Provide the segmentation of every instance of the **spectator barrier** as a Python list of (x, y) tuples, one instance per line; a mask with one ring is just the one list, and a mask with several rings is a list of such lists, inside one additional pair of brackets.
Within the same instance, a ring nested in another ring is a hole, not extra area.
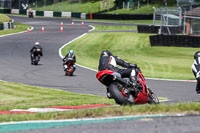
[(2, 22), (4, 23), (0, 23), (0, 30), (5, 30), (12, 29), (14, 27), (13, 22)]
[[(138, 34), (139, 33), (153, 33), (158, 34), (160, 29), (160, 26), (152, 25), (137, 25)], [(181, 26), (172, 26), (170, 27), (162, 26), (162, 33), (169, 34), (169, 32), (170, 30), (170, 34), (174, 35), (177, 34), (181, 34), (183, 31), (183, 27)]]
[[(153, 20), (153, 14), (100, 14), (94, 13), (93, 15), (92, 13), (93, 19), (104, 19), (121, 20)], [(51, 17), (71, 17), (84, 19), (88, 19), (90, 18), (90, 14), (83, 13), (77, 12), (61, 12), (45, 11), (39, 11), (33, 10), (33, 12), (34, 16), (38, 16)], [(0, 13), (4, 13), (9, 14), (13, 13), (14, 14), (28, 15), (28, 10), (11, 9), (0, 9)]]
[(150, 36), (150, 42), (151, 46), (168, 46), (183, 47), (200, 47), (200, 36), (196, 36), (180, 35), (152, 35), (154, 36)]

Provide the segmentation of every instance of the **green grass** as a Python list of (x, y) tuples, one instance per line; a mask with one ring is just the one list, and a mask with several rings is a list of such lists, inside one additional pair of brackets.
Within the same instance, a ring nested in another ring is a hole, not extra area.
[[(115, 23), (130, 24), (153, 24), (153, 20), (107, 20), (97, 19), (93, 19), (91, 20), (84, 20), (85, 22), (89, 22), (87, 21), (92, 22), (90, 21), (99, 22), (108, 22), (109, 23), (110, 22)], [(74, 18), (74, 20), (84, 21), (82, 19), (78, 19)]]
[(94, 25), (95, 27), (95, 31), (105, 31), (118, 30), (137, 30), (137, 27), (135, 26), (108, 26)]
[(159, 5), (147, 5), (143, 6), (141, 8), (137, 9), (130, 9), (132, 8), (128, 9), (121, 9), (108, 12), (106, 13), (111, 14), (152, 14), (154, 11), (152, 7), (159, 7)]
[(193, 102), (191, 103), (181, 103), (170, 105), (163, 104), (155, 105), (143, 105), (137, 106), (139, 105), (131, 106), (125, 106), (111, 107), (92, 109), (86, 109), (76, 110), (61, 112), (45, 113), (25, 114), (21, 114), (15, 115), (17, 114), (0, 115), (0, 122), (18, 121), (33, 120), (52, 120), (63, 119), (82, 118), (89, 118), (100, 117), (117, 116), (121, 116), (134, 115), (132, 116), (138, 115), (157, 114), (161, 114), (186, 113), (190, 114), (195, 113), (195, 114), (200, 113), (200, 103), (197, 103)]
[(9, 22), (10, 20), (11, 19), (7, 16), (3, 14), (0, 14), (0, 22)]
[[(144, 76), (153, 78), (176, 79), (187, 79), (185, 80), (195, 79), (191, 71), (191, 66), (193, 62), (193, 54), (200, 48), (195, 48), (173, 47), (150, 47), (149, 34), (128, 33), (122, 32), (115, 33), (113, 32), (108, 33), (90, 33), (66, 46), (62, 51), (64, 56), (68, 50), (72, 48), (75, 52), (77, 57), (77, 63), (97, 70), (98, 68), (99, 59), (101, 51), (106, 49), (110, 50), (113, 54), (118, 56), (123, 59), (131, 63), (136, 64), (140, 67), (143, 72)], [(102, 28), (105, 30), (105, 27)], [(97, 29), (100, 30), (100, 28)]]
[[(144, 69), (144, 73), (151, 75), (154, 71), (155, 75), (164, 73), (170, 75), (173, 69), (176, 74), (181, 71), (187, 71), (192, 61), (192, 53), (198, 49), (188, 48), (160, 47), (149, 47), (148, 34), (126, 33), (89, 33), (84, 37), (69, 45), (68, 49), (74, 48), (77, 56), (77, 60), (80, 64), (91, 67), (96, 69), (98, 62), (100, 52), (104, 49), (110, 49), (115, 54), (133, 63), (138, 63), (141, 68)], [(114, 100), (103, 97), (91, 95), (72, 93), (61, 90), (37, 87), (15, 83), (4, 82), (0, 81), (0, 110), (25, 109), (36, 107), (40, 108), (44, 107), (59, 106), (82, 105), (93, 104), (115, 104)], [(125, 106), (90, 109), (84, 109), (61, 112), (45, 113), (25, 114), (15, 115), (17, 114), (0, 115), (0, 122), (35, 120), (69, 119), (76, 118), (118, 116), (150, 114), (167, 113), (200, 113), (200, 103), (182, 103), (171, 105), (162, 104), (158, 105)], [(16, 24), (16, 29), (4, 31), (0, 31), (0, 34), (8, 34), (8, 32), (14, 32), (26, 30), (27, 26), (19, 24)], [(127, 26), (123, 27), (112, 27), (98, 26), (98, 30), (113, 30), (131, 29)], [(189, 72), (183, 72), (183, 75), (190, 75)], [(166, 98), (158, 98), (162, 100)], [(134, 28), (134, 26), (130, 28)], [(156, 65), (160, 64), (160, 66)]]
[[(39, 108), (57, 106), (70, 106), (77, 105), (100, 104), (109, 104), (114, 105), (115, 103), (113, 99), (108, 99), (104, 97), (84, 94), (71, 93), (69, 92), (57, 89), (50, 89), (41, 87), (37, 87), (16, 83), (12, 83), (0, 81), (0, 110), (5, 111), (15, 109), (25, 109), (37, 107)], [(144, 104), (146, 105), (123, 106), (107, 107), (103, 108), (87, 109), (74, 110), (62, 112), (39, 113), (23, 114), (12, 114), (0, 115), (0, 122), (18, 121), (37, 120), (54, 120), (61, 119), (84, 118), (102, 117), (115, 116), (139, 115), (149, 114), (172, 113), (200, 113), (200, 103), (182, 103), (170, 105), (166, 104), (152, 105)]]
[[(98, 12), (102, 10), (104, 10), (107, 8), (101, 8), (100, 10), (100, 1), (96, 2), (92, 2), (82, 3), (81, 4), (77, 3), (70, 4), (70, 3), (66, 1), (64, 2), (59, 2), (55, 4), (47, 6), (36, 8), (32, 8), (34, 9), (44, 11), (44, 10), (49, 11), (55, 11), (59, 12), (60, 11), (65, 12), (63, 11), (70, 12), (76, 12), (89, 13)], [(113, 1), (111, 4), (112, 7), (113, 3)]]
[(14, 27), (16, 28), (12, 29), (4, 30), (0, 30), (0, 35), (4, 35), (14, 33), (23, 32), (21, 31), (26, 31), (28, 26), (29, 27), (31, 26), (29, 26), (15, 22), (14, 24), (15, 26)]
[(136, 8), (123, 9), (119, 9), (111, 11), (112, 10), (108, 9), (114, 7), (114, 2), (111, 0), (110, 1), (108, 5), (107, 3), (107, 7), (103, 7), (101, 3), (102, 1), (93, 2), (79, 3), (70, 3), (66, 1), (62, 2), (59, 2), (52, 5), (42, 6), (36, 8), (33, 6), (32, 8), (36, 10), (44, 11), (47, 10), (45, 11), (65, 12), (63, 11), (70, 12), (74, 12), (91, 13), (96, 13), (100, 11), (105, 11), (105, 13), (110, 14), (152, 14), (154, 10), (153, 9), (152, 7), (158, 7), (162, 6), (158, 4), (154, 4), (144, 5), (138, 9)]
[(103, 97), (91, 95), (87, 95), (75, 93), (72, 93), (57, 89), (51, 89), (26, 85), (15, 83), (4, 82), (0, 81), (0, 110), (9, 110), (13, 109), (20, 108), (41, 107), (62, 106), (66, 105), (70, 106), (71, 105), (78, 105), (99, 104), (114, 104), (114, 101)]

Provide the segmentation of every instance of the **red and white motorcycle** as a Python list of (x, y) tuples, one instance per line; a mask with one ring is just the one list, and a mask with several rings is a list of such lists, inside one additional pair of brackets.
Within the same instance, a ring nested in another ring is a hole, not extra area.
[(103, 84), (107, 87), (110, 93), (112, 98), (116, 101), (116, 103), (121, 105), (134, 104), (147, 104), (145, 103), (154, 104), (159, 104), (159, 100), (152, 90), (147, 87), (145, 78), (144, 77), (142, 74), (141, 70), (138, 68), (136, 68), (137, 74), (137, 85), (135, 86), (131, 83), (129, 78), (121, 78), (120, 74), (110, 70), (106, 70), (100, 71), (96, 74), (96, 78)]

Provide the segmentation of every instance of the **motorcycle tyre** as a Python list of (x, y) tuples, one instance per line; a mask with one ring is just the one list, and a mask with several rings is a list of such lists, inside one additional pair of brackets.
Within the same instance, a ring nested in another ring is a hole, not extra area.
[(73, 75), (75, 69), (72, 65), (71, 67), (71, 71), (70, 76), (74, 76)]
[(34, 65), (38, 65), (38, 61), (36, 61), (35, 60)]
[(69, 76), (69, 73), (67, 69), (63, 70), (65, 71), (65, 76)]
[(148, 103), (151, 104), (159, 104), (160, 103), (158, 97), (155, 95), (156, 94), (151, 91), (153, 90), (149, 90), (149, 93), (152, 93), (149, 95), (149, 99)]
[(119, 87), (119, 83), (115, 82), (113, 84), (112, 82), (110, 86), (109, 87), (109, 91), (112, 97), (115, 101), (117, 104), (124, 105), (131, 105), (132, 104), (133, 106), (134, 102), (133, 100), (133, 102), (129, 101), (127, 97), (123, 96), (120, 92)]
[(33, 62), (33, 65), (38, 65), (40, 58), (38, 55), (36, 58), (35, 56), (32, 62)]

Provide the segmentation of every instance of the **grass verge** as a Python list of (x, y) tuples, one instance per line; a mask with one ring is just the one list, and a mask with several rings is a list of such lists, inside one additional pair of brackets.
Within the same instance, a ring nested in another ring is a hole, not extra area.
[(95, 29), (95, 31), (106, 31), (119, 30), (137, 30), (137, 26), (108, 26), (94, 25)]
[[(173, 47), (151, 47), (150, 45), (149, 36), (152, 34), (144, 34), (124, 32), (111, 32), (107, 33), (103, 32), (104, 33), (90, 33), (66, 46), (62, 51), (63, 55), (72, 48), (77, 56), (77, 63), (97, 70), (98, 68), (99, 58), (101, 51), (106, 49), (111, 50), (113, 54), (118, 56), (123, 59), (134, 64), (138, 64), (141, 69), (146, 77), (156, 78), (173, 79), (183, 79), (187, 80), (194, 79), (194, 77), (191, 71), (191, 66), (193, 62), (193, 54), (200, 48), (195, 48)], [(106, 28), (98, 27), (98, 30), (106, 30)], [(109, 25), (107, 29), (110, 29)], [(118, 27), (115, 29), (119, 29)]]
[(144, 6), (140, 7), (142, 8), (136, 9), (131, 9), (133, 8), (127, 9), (121, 9), (108, 12), (106, 13), (111, 14), (153, 14), (154, 10), (153, 11), (153, 7), (159, 7), (159, 5), (146, 5)]
[[(32, 9), (43, 11), (50, 11), (61, 12), (59, 11), (66, 12), (77, 12), (90, 13), (97, 12), (107, 9), (105, 8), (100, 8), (101, 1), (92, 2), (80, 3), (70, 3), (66, 1), (62, 2), (59, 2), (55, 4), (47, 6), (43, 6), (38, 8), (34, 8)], [(110, 7), (112, 7), (114, 5), (112, 1), (110, 4), (111, 4)]]
[[(93, 19), (91, 20), (83, 20), (86, 22), (109, 22), (107, 23), (111, 22), (109, 23), (114, 23), (129, 24), (153, 24), (153, 20), (109, 20), (97, 19)], [(72, 20), (77, 20), (82, 21), (82, 19), (79, 19), (75, 18)]]
[[(115, 103), (113, 99), (108, 99), (104, 97), (82, 94), (72, 93), (61, 90), (30, 86), (17, 83), (12, 83), (0, 81), (0, 110), (23, 109), (38, 107), (38, 108), (56, 106), (71, 106), (76, 105), (99, 104), (109, 104), (114, 105)], [(84, 118), (102, 117), (113, 116), (119, 116), (136, 115), (168, 113), (168, 114), (173, 113), (200, 113), (200, 103), (182, 103), (171, 105), (162, 104), (158, 105), (149, 105), (147, 104), (143, 105), (127, 106), (105, 107), (106, 108), (87, 109), (73, 110), (62, 112), (39, 113), (23, 114), (14, 114), (0, 115), (0, 122), (18, 121), (35, 120), (52, 120), (61, 119)]]
[(57, 89), (51, 89), (39, 87), (37, 87), (15, 83), (4, 82), (0, 81), (0, 110), (8, 110), (20, 108), (21, 109), (29, 108), (34, 107), (41, 107), (62, 106), (82, 105), (95, 104), (114, 104), (114, 101), (103, 97), (91, 95), (87, 95), (75, 93), (72, 93)]
[(10, 20), (11, 19), (7, 16), (3, 14), (0, 14), (0, 22), (9, 22)]
[(196, 103), (192, 102), (194, 103), (181, 103), (173, 105), (160, 104), (158, 105), (143, 105), (127, 106), (107, 107), (104, 108), (88, 109), (74, 110), (62, 112), (41, 113), (29, 114), (17, 114), (19, 115), (14, 114), (4, 115), (0, 115), (0, 122), (18, 121), (33, 120), (51, 120), (64, 119), (83, 118), (105, 117), (114, 116), (119, 116), (138, 115), (157, 114), (165, 114), (182, 113), (195, 114), (199, 114), (200, 112), (200, 103)]
[(26, 25), (15, 22), (14, 24), (15, 26), (14, 27), (16, 28), (12, 29), (4, 30), (0, 30), (0, 35), (4, 35), (14, 33), (18, 33), (24, 31), (26, 31), (28, 26)]

